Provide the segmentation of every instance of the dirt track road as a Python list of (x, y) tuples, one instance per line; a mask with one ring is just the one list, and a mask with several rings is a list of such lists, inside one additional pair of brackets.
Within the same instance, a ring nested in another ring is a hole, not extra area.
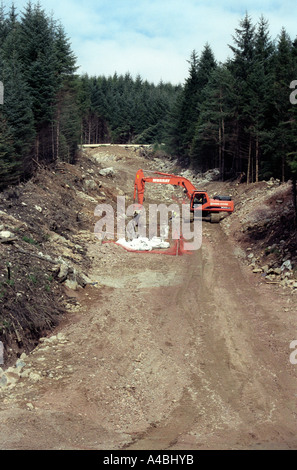
[(81, 309), (71, 315), (59, 329), (60, 335), (54, 342), (44, 342), (29, 356), (30, 366), (43, 380), (21, 379), (12, 390), (1, 391), (0, 430), (0, 449), (107, 449), (146, 450), (239, 449), (297, 449), (296, 429), (297, 366), (289, 363), (290, 341), (297, 339), (295, 297), (280, 289), (263, 283), (241, 264), (236, 255), (236, 250), (219, 225), (204, 223), (202, 248), (191, 255), (177, 256), (129, 253), (115, 245), (90, 244), (89, 251), (95, 257), (91, 276), (101, 287), (89, 287), (79, 293)]

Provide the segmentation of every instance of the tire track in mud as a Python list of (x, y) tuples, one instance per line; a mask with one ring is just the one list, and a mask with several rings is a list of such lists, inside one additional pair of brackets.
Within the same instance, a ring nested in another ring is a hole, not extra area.
[(277, 299), (268, 292), (256, 291), (255, 284), (243, 270), (235, 256), (231, 245), (219, 226), (210, 226), (205, 229), (211, 236), (211, 241), (206, 241), (201, 250), (188, 257), (183, 283), (177, 287), (168, 303), (168, 312), (177, 311), (181, 321), (188, 324), (192, 331), (190, 348), (187, 352), (188, 361), (184, 363), (191, 378), (191, 383), (186, 383), (183, 394), (178, 403), (168, 416), (156, 425), (150, 427), (146, 432), (134, 437), (129, 449), (153, 449), (166, 450), (170, 449), (225, 448), (297, 448), (294, 436), (296, 429), (295, 417), (292, 408), (296, 378), (284, 372), (286, 356), (280, 353), (280, 358), (271, 351), (269, 344), (274, 328), (282, 329), (279, 320), (270, 315)]
[[(197, 416), (197, 407), (189, 391), (186, 386), (177, 406), (172, 411), (170, 415), (157, 424), (153, 423), (145, 432), (133, 437), (131, 444), (125, 446), (126, 449), (133, 450), (162, 450), (169, 449), (176, 445), (179, 437), (188, 432), (195, 423)], [(201, 250), (193, 255), (193, 261), (188, 265), (189, 269), (184, 275), (182, 283), (176, 286), (175, 290), (169, 289), (163, 303), (167, 306), (166, 311), (169, 316), (173, 311), (178, 312), (177, 315), (181, 322), (187, 323), (192, 330), (191, 342), (195, 341), (195, 320), (193, 320), (191, 311), (188, 311), (189, 307), (188, 302), (184, 302), (184, 298), (193, 283), (197, 281), (201, 282), (202, 264)], [(184, 366), (187, 367), (186, 360)]]
[(172, 412), (169, 417), (157, 424), (152, 424), (147, 431), (133, 437), (132, 444), (125, 446), (125, 449), (134, 450), (168, 450), (177, 443), (179, 436), (189, 431), (195, 422), (196, 418), (196, 408), (188, 392), (185, 390), (182, 397), (179, 402), (179, 405)]
[[(190, 359), (184, 361), (184, 367), (188, 369), (191, 380), (190, 385), (185, 386), (183, 394), (177, 405), (167, 418), (155, 426), (149, 428), (147, 432), (135, 437), (129, 449), (181, 449), (185, 448), (179, 444), (179, 440), (189, 433), (203, 436), (203, 441), (197, 447), (205, 446), (204, 433), (211, 425), (212, 431), (224, 425), (225, 408), (229, 408), (225, 401), (221, 399), (217, 389), (218, 373), (217, 369), (222, 369), (222, 362), (227, 362), (224, 342), (220, 340), (218, 344), (214, 327), (216, 304), (212, 291), (212, 281), (215, 270), (213, 262), (209, 257), (208, 251), (209, 247), (204, 247), (188, 257), (183, 283), (176, 288), (170, 300), (165, 302), (169, 313), (177, 310), (181, 322), (186, 323), (191, 330), (191, 347), (185, 355)], [(238, 424), (238, 415), (233, 413), (233, 426)], [(231, 420), (232, 413), (229, 409), (227, 419)]]
[(199, 404), (195, 396), (197, 393), (197, 376), (199, 376), (196, 365), (193, 368), (193, 359), (200, 349), (201, 341), (199, 329), (199, 320), (200, 312), (199, 301), (203, 284), (203, 265), (202, 248), (191, 255), (187, 255), (187, 260), (184, 264), (183, 282), (167, 293), (168, 297), (164, 299), (167, 315), (173, 315), (182, 323), (187, 325), (187, 329), (192, 331), (189, 340), (192, 349), (185, 349), (185, 359), (183, 367), (188, 369), (188, 375), (191, 377), (190, 384), (185, 386), (181, 397), (175, 407), (167, 417), (160, 422), (149, 427), (147, 431), (138, 435), (134, 436), (131, 444), (125, 447), (130, 450), (143, 450), (147, 449), (156, 450), (167, 450), (173, 448), (177, 448), (179, 438), (191, 431), (203, 413)]

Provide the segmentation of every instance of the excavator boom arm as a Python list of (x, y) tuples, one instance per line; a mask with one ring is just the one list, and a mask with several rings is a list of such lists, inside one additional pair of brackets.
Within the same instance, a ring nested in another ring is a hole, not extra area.
[(205, 191), (198, 191), (190, 181), (184, 177), (166, 173), (158, 172), (154, 172), (154, 176), (145, 176), (142, 169), (139, 169), (136, 174), (134, 189), (134, 203), (137, 197), (138, 204), (142, 205), (144, 199), (145, 183), (169, 184), (182, 187), (190, 200), (190, 211), (200, 211), (207, 214), (222, 212), (233, 212), (234, 208), (234, 203), (231, 199), (231, 197), (217, 196), (211, 200)]
[(193, 184), (187, 179), (183, 177), (171, 174), (164, 173), (160, 172), (154, 172), (154, 174), (159, 176), (144, 176), (143, 170), (141, 169), (136, 172), (134, 191), (134, 202), (137, 196), (138, 201), (137, 202), (142, 205), (144, 196), (145, 184), (146, 182), (150, 183), (169, 184), (176, 186), (180, 186), (184, 188), (187, 195), (190, 200), (193, 193), (197, 191)]

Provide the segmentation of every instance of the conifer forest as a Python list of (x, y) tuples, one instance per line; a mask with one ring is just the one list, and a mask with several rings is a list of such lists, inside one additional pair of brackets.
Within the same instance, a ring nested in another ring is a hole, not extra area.
[(297, 79), (297, 39), (289, 37), (284, 27), (275, 39), (270, 36), (268, 20), (261, 16), (255, 25), (247, 14), (240, 20), (235, 32), (230, 31), (230, 58), (224, 63), (218, 63), (211, 47), (211, 38), (205, 38), (205, 45), (202, 51), (193, 50), (188, 60), (188, 74), (184, 83), (177, 85), (160, 82), (157, 86), (140, 76), (134, 77), (128, 72), (124, 75), (102, 76), (79, 75), (74, 51), (62, 25), (39, 6), (29, 2), (23, 12), (19, 12), (12, 6), (9, 10), (2, 4), (0, 12), (0, 79), (4, 87), (4, 99), (0, 109), (0, 184), (2, 188), (28, 178), (39, 165), (49, 166), (60, 160), (75, 163), (79, 145), (96, 143), (151, 144), (154, 149), (162, 148), (170, 155), (177, 157), (183, 166), (203, 171), (219, 167), (222, 180), (243, 175), (248, 184), (273, 177), (286, 181), (297, 176), (297, 107), (292, 82)]

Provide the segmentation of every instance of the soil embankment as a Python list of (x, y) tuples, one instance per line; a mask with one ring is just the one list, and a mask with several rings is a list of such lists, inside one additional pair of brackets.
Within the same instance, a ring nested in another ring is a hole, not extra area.
[[(132, 196), (134, 176), (139, 167), (153, 165), (129, 149), (108, 149), (103, 148), (88, 151), (96, 155), (98, 168), (114, 167), (114, 175), (96, 177), (94, 162), (87, 168), (84, 160), (82, 172), (95, 171), (82, 181), (81, 205), (79, 215), (81, 226), (68, 227), (68, 237), (52, 243), (50, 255), (55, 260), (60, 253), (72, 268), (60, 285), (68, 311), (54, 331), (41, 339), (33, 350), (24, 354), (8, 373), (10, 382), (1, 387), (0, 428), (0, 448), (5, 449), (239, 449), (296, 449), (296, 410), (297, 366), (290, 363), (290, 342), (297, 339), (296, 292), (293, 284), (291, 275), (284, 276), (285, 272), (265, 272), (262, 268), (264, 255), (272, 270), (279, 253), (267, 253), (260, 243), (252, 245), (239, 228), (244, 216), (240, 211), (219, 224), (203, 223), (203, 247), (190, 255), (178, 256), (130, 253), (115, 244), (101, 244), (92, 232), (96, 221), (93, 215), (98, 199), (115, 204), (117, 194)], [(207, 188), (233, 191), (240, 205), (241, 189), (234, 184), (208, 183)], [(154, 186), (149, 190), (148, 200), (160, 203), (160, 189)], [(161, 189), (165, 200), (171, 200), (173, 188)], [(79, 276), (86, 276), (85, 283), (76, 282)], [(63, 174), (66, 179), (69, 169), (65, 168)]]

